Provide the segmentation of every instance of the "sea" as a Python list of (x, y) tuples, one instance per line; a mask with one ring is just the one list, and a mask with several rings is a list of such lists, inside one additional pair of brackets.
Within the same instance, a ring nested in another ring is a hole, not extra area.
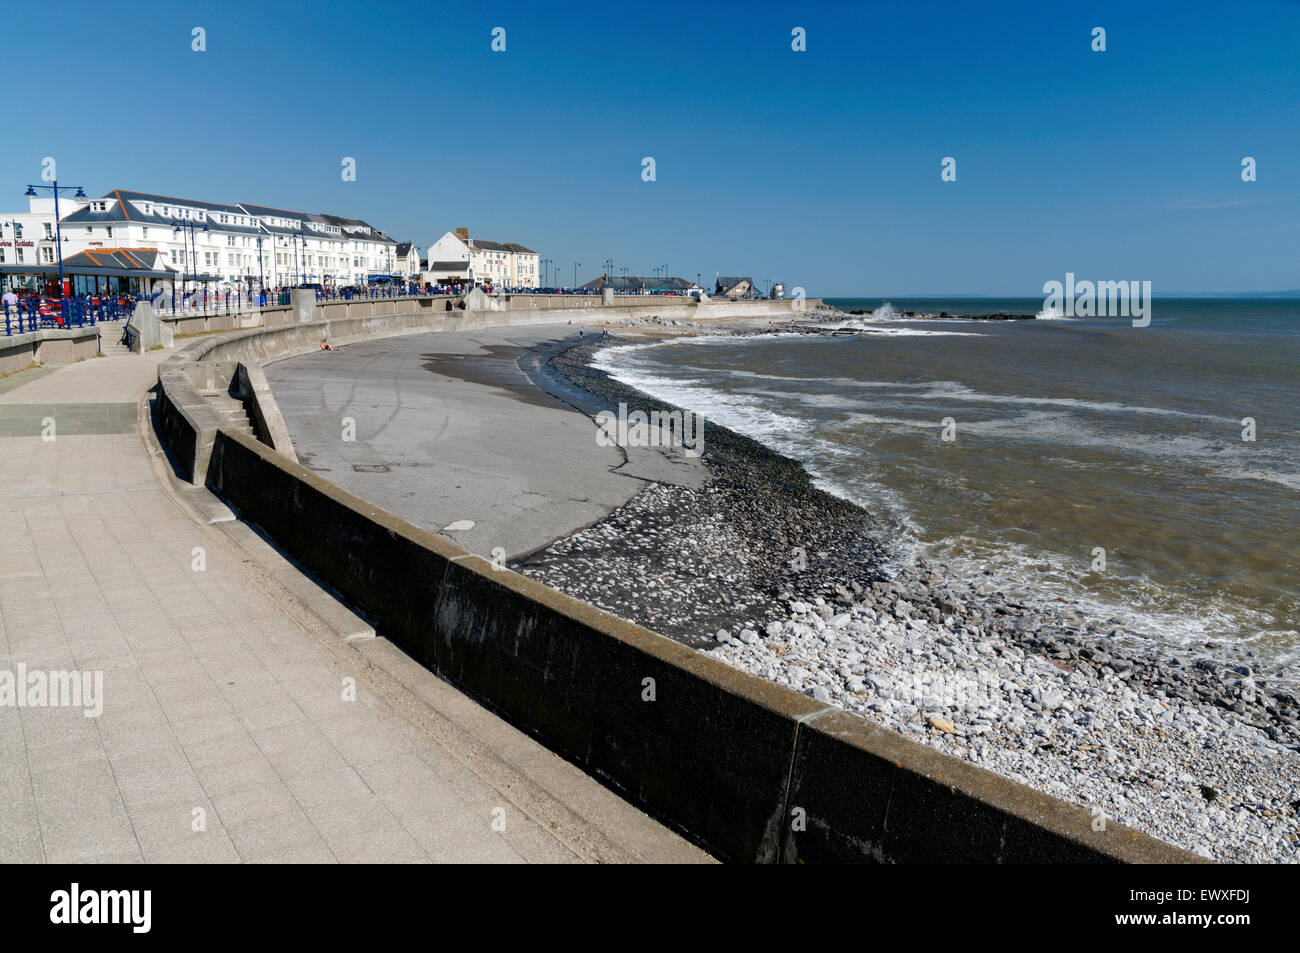
[[(1043, 312), (1043, 298), (827, 298), (838, 310), (871, 309), (872, 315), (828, 322), (857, 336), (777, 335), (700, 337), (608, 348), (596, 365), (627, 384), (753, 438), (802, 463), (820, 487), (866, 507), (884, 523), (895, 569), (922, 557), (1028, 602), (1072, 601), (1083, 615), (1161, 649), (1202, 651), (1207, 643), (1234, 641), (1294, 677), (1300, 665), (1300, 298), (1154, 298), (1145, 328), (1127, 318), (1067, 317)], [(961, 316), (997, 312), (1038, 315), (1032, 321), (985, 321)], [(950, 313), (954, 319), (908, 318), (902, 312)]]

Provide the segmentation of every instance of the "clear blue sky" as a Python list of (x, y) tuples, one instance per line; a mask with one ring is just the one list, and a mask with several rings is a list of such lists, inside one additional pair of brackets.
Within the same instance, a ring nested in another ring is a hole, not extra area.
[[(61, 179), (96, 195), (115, 187), (358, 216), (421, 247), (461, 224), (483, 238), (522, 242), (561, 263), (565, 281), (591, 278), (607, 256), (638, 274), (665, 263), (674, 275), (742, 274), (804, 286), (813, 295), (978, 293), (1040, 295), (1043, 282), (1073, 271), (1082, 279), (1151, 279), (1155, 292), (1300, 288), (1300, 3), (1277, 0), (1237, 3), (680, 3), (451, 3), (95, 2), (10, 3), (5, 12), (6, 113), (0, 175), (9, 196), (0, 211), (24, 208), (23, 187), (39, 178), (41, 157), (56, 156)], [(957, 159), (957, 182), (939, 180), (944, 156)], [(1241, 181), (1242, 157), (1257, 159), (1258, 181)], [(657, 182), (641, 181), (642, 156), (656, 158)], [(357, 182), (339, 177), (343, 156), (357, 159)], [(791, 51), (791, 29), (807, 30), (807, 52)], [(190, 50), (194, 26), (206, 28), (207, 52)], [(1090, 50), (1094, 26), (1107, 30), (1107, 52)], [(506, 28), (506, 52), (491, 52), (491, 30)]]

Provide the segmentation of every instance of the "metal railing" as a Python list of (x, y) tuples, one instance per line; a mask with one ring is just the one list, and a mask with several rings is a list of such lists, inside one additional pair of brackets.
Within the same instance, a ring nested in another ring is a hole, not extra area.
[(68, 298), (53, 304), (40, 304), (32, 297), (15, 305), (2, 306), (4, 314), (4, 331), (6, 335), (21, 334), (43, 329), (74, 328), (127, 318), (133, 313), (135, 302), (131, 299), (120, 299)]

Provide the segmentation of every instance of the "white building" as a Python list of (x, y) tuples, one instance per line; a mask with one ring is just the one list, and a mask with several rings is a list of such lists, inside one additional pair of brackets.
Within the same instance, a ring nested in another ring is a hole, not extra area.
[[(218, 291), (315, 283), (326, 287), (362, 284), (372, 275), (393, 273), (397, 243), (365, 221), (328, 215), (316, 215), (244, 203), (231, 205), (115, 189), (96, 199), (60, 200), (63, 258), (88, 250), (118, 248), (157, 249), (162, 262), (181, 273), (184, 286), (199, 284)], [(5, 258), (0, 264), (18, 263), (55, 264), (53, 199), (31, 198), (29, 212), (0, 217), (0, 243)]]
[[(53, 197), (29, 197), (29, 211), (0, 215), (0, 265), (43, 264), (54, 264), (58, 261), (55, 249), (55, 201)], [(91, 200), (60, 197), (58, 210), (64, 215), (76, 212)], [(64, 235), (65, 254), (68, 247), (68, 236)]]
[(404, 277), (411, 281), (419, 281), (423, 270), (419, 250), (413, 243), (398, 243), (396, 247), (396, 265), (394, 274)]
[(478, 284), (489, 284), (497, 288), (535, 288), (540, 286), (539, 256), (537, 252), (517, 243), (500, 243), (471, 237), (467, 228), (459, 228), (452, 232), (448, 232), (428, 249), (428, 268), (424, 279), (432, 283), (464, 282)]

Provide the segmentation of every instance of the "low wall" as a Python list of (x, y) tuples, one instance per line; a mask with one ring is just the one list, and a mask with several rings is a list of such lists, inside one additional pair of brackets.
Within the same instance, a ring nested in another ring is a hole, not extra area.
[[(792, 300), (770, 301), (762, 300), (733, 302), (722, 299), (711, 299), (701, 304), (695, 299), (681, 296), (621, 295), (606, 301), (595, 295), (502, 294), (485, 297), (492, 307), (480, 313), (492, 314), (539, 311), (549, 312), (547, 320), (564, 320), (581, 317), (588, 318), (594, 309), (613, 308), (608, 320), (628, 320), (655, 315), (682, 320), (707, 319), (735, 313), (738, 308), (755, 317), (786, 317), (821, 306), (821, 299), (806, 299), (798, 309)], [(314, 321), (329, 321), (347, 318), (376, 317), (458, 311), (462, 298), (442, 295), (387, 298), (319, 301), (315, 303)], [(182, 336), (224, 331), (292, 325), (298, 321), (294, 308), (286, 305), (229, 313), (188, 313), (161, 316), (161, 320), (172, 327), (176, 335)]]
[(98, 327), (88, 325), (80, 328), (50, 328), (10, 335), (0, 336), (0, 375), (8, 374), (28, 367), (34, 364), (68, 364), (96, 356), (99, 351)]
[(333, 587), (404, 651), (642, 807), (726, 860), (750, 862), (1196, 862), (1200, 859), (1113, 823), (1097, 832), (1088, 812), (924, 746), (853, 715), (749, 674), (509, 571), (494, 570), (489, 562), (360, 499), (243, 434), (219, 432), (212, 448), (207, 482), (246, 519), (262, 527), (281, 549)]
[(293, 317), (291, 309), (287, 306), (226, 313), (199, 313), (162, 314), (159, 319), (172, 328), (175, 336), (187, 336), (239, 329), (267, 327), (290, 323)]

